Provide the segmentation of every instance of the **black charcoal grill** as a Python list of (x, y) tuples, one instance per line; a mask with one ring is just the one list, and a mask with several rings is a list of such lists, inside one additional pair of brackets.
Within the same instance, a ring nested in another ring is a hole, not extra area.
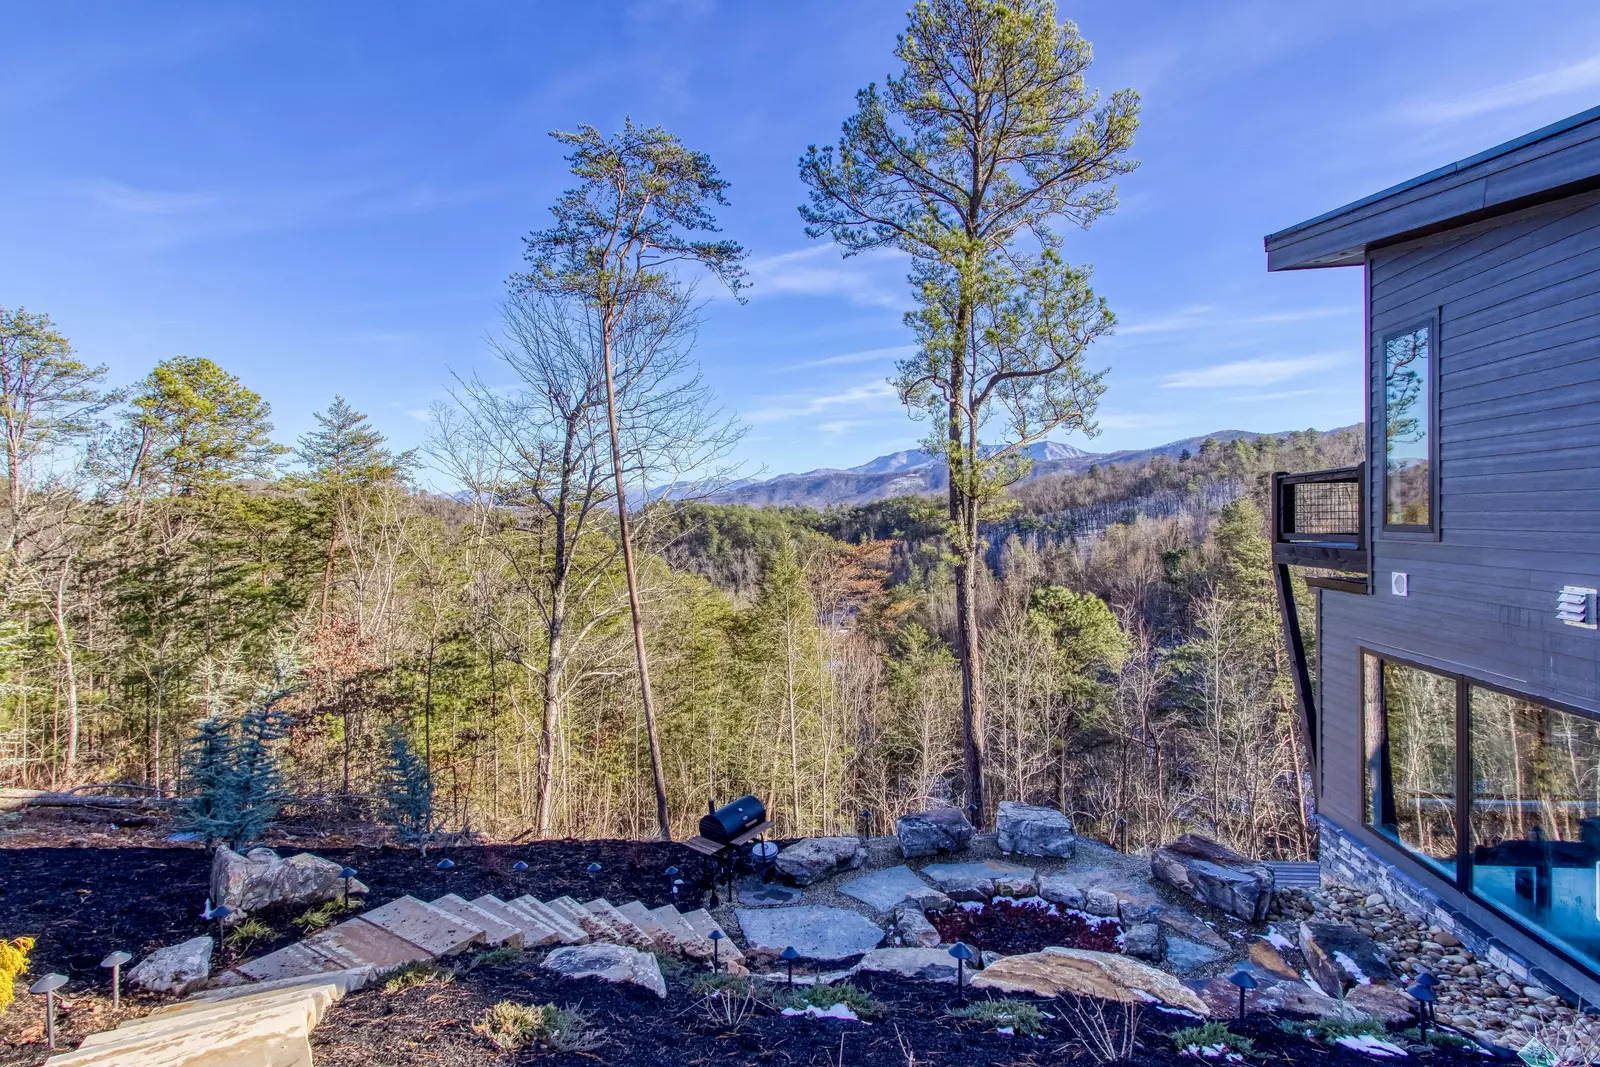
[(700, 819), (699, 830), (701, 836), (722, 845), (732, 844), (737, 838), (765, 821), (766, 813), (764, 803), (754, 796), (746, 795), (709, 813)]

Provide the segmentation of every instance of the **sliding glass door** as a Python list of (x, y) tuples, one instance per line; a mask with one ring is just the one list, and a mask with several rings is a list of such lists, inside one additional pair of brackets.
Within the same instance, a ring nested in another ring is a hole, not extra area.
[(1582, 963), (1600, 973), (1600, 718), (1509, 694), (1467, 678), (1363, 652), (1366, 824), (1431, 868)]

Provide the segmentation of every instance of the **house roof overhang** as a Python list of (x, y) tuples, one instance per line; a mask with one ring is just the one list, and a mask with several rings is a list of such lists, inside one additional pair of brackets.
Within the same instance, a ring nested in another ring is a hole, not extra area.
[(1600, 188), (1600, 107), (1596, 107), (1265, 237), (1269, 271), (1360, 265), (1370, 250), (1465, 225), (1550, 200)]

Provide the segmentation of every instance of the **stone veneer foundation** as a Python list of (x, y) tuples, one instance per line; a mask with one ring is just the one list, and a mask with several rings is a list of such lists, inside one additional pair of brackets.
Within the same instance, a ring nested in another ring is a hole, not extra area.
[(1323, 882), (1369, 889), (1383, 894), (1392, 906), (1422, 917), (1429, 923), (1447, 930), (1485, 962), (1510, 974), (1521, 982), (1530, 982), (1572, 997), (1565, 985), (1529, 962), (1475, 922), (1454, 909), (1434, 892), (1388, 863), (1325, 817), (1319, 815), (1320, 846), (1319, 857)]

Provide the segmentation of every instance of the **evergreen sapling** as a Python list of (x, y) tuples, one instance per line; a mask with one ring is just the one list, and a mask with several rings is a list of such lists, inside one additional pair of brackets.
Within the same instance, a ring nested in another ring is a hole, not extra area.
[(413, 749), (403, 728), (393, 724), (388, 731), (389, 756), (385, 768), (385, 777), (382, 797), (388, 820), (402, 841), (425, 845), (443, 823), (436, 824), (433, 817), (433, 785), (429, 768)]

